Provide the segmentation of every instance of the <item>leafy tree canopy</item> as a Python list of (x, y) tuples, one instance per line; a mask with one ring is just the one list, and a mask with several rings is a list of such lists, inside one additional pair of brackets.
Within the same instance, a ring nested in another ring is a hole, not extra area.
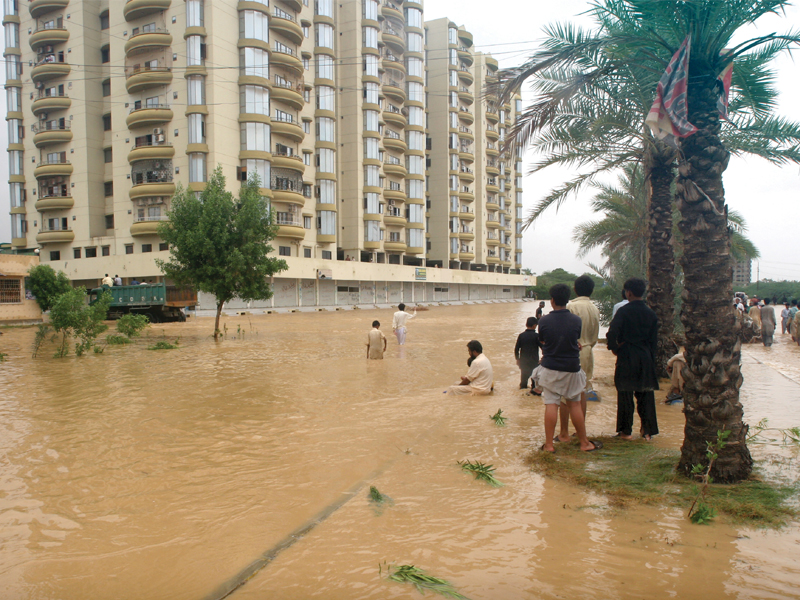
[(50, 265), (39, 265), (29, 269), (29, 281), (30, 289), (34, 296), (42, 311), (50, 310), (58, 296), (72, 289), (72, 286), (69, 279), (65, 273), (61, 271), (56, 272)]
[(238, 200), (225, 187), (226, 182), (219, 165), (198, 197), (192, 190), (179, 188), (173, 199), (168, 221), (159, 226), (159, 235), (169, 244), (170, 256), (168, 261), (156, 260), (157, 266), (178, 285), (189, 285), (200, 291), (214, 294), (217, 300), (216, 337), (219, 327), (219, 318), (223, 304), (237, 297), (245, 301), (269, 299), (273, 294), (268, 278), (287, 268), (286, 261), (268, 256), (274, 250), (268, 243), (278, 234), (267, 200), (260, 194), (260, 183), (256, 175), (240, 188)]
[[(546, 272), (537, 277), (537, 284), (531, 288), (536, 298), (542, 300), (549, 300), (549, 289), (554, 285), (562, 283), (568, 285), (571, 291), (571, 298), (575, 297), (573, 286), (578, 275), (569, 272), (561, 268), (559, 268)], [(596, 289), (604, 284), (602, 278), (593, 273), (586, 273), (595, 281)]]

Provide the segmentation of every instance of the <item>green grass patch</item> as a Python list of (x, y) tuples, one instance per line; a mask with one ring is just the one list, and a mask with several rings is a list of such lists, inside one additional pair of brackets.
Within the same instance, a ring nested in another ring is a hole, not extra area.
[(161, 350), (176, 349), (178, 346), (165, 341), (158, 341), (153, 346), (149, 346), (147, 350)]
[(106, 337), (106, 343), (110, 345), (123, 345), (132, 343), (132, 340), (125, 336), (121, 335), (117, 335), (111, 334)]
[[(528, 463), (533, 470), (545, 476), (561, 480), (606, 496), (611, 507), (624, 508), (637, 504), (655, 505), (664, 504), (689, 509), (698, 491), (698, 482), (686, 478), (675, 471), (680, 457), (680, 451), (659, 448), (643, 440), (629, 441), (610, 437), (601, 439), (604, 448), (588, 454), (581, 452), (578, 444), (570, 443), (557, 444), (556, 453), (534, 452), (528, 457)], [(732, 524), (776, 528), (784, 525), (799, 514), (797, 508), (786, 503), (797, 490), (797, 486), (769, 482), (753, 476), (749, 481), (731, 485), (710, 485), (706, 501)]]

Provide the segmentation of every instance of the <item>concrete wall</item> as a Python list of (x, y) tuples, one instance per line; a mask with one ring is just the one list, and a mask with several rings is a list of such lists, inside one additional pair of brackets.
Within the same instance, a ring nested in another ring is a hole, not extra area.
[(0, 282), (7, 281), (18, 281), (20, 290), (19, 302), (0, 302), (0, 324), (7, 324), (37, 321), (42, 321), (42, 313), (35, 300), (25, 299), (25, 291), (24, 280), (30, 268), (39, 265), (39, 256), (0, 254)]

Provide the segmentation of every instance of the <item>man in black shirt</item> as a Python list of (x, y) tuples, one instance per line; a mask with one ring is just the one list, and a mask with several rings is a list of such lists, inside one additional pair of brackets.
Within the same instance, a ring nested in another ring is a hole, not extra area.
[(578, 342), (582, 327), (581, 318), (565, 309), (570, 297), (570, 288), (564, 284), (557, 284), (550, 288), (551, 303), (552, 311), (539, 321), (539, 338), (542, 349), (542, 359), (540, 364), (534, 371), (532, 376), (543, 391), (542, 395), (545, 405), (545, 443), (540, 449), (544, 451), (554, 452), (553, 438), (561, 402), (567, 402), (571, 418), (579, 439), (582, 451), (593, 451), (603, 447), (600, 442), (590, 441), (586, 435), (584, 416), (581, 408), (580, 399), (586, 383), (586, 377), (580, 366), (580, 346)]
[(532, 371), (539, 364), (539, 337), (536, 331), (538, 320), (536, 317), (529, 317), (526, 322), (526, 330), (518, 336), (514, 351), (517, 365), (519, 366), (521, 372), (520, 389), (527, 389)]
[(617, 357), (615, 376), (615, 383), (618, 392), (617, 435), (624, 439), (632, 439), (634, 404), (634, 395), (641, 424), (640, 434), (647, 440), (658, 433), (654, 390), (659, 389), (655, 365), (658, 329), (658, 318), (642, 299), (647, 285), (642, 279), (632, 278), (625, 282), (623, 289), (629, 302), (620, 308), (610, 324), (607, 336), (607, 346)]

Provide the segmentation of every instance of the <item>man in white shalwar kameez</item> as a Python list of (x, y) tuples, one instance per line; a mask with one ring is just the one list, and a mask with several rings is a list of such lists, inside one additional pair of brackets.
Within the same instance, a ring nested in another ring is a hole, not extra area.
[(467, 345), (470, 358), (468, 362), (469, 366), (469, 370), (465, 376), (461, 378), (461, 384), (450, 386), (448, 393), (455, 395), (487, 395), (492, 392), (493, 384), (493, 372), (491, 364), (489, 360), (482, 352), (482, 346), (478, 340), (471, 340)]

